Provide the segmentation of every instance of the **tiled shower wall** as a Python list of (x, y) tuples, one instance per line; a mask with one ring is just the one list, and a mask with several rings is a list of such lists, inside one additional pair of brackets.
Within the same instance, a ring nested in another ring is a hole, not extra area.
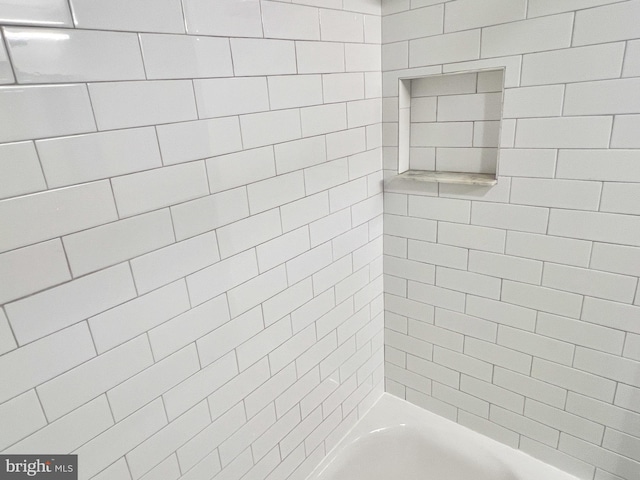
[(594, 0), (396, 0), (383, 2), (383, 155), (386, 176), (397, 170), (397, 78), (456, 71), (506, 67), (504, 106), (498, 184), (492, 188), (435, 184), (421, 190), (385, 192), (385, 256), (386, 390), (589, 480), (640, 479), (640, 161), (640, 1)]
[(380, 0), (261, 1), (257, 0), (36, 0), (0, 2), (3, 45), (0, 41), (0, 357), (0, 451), (7, 453), (78, 453), (81, 479), (303, 479), (382, 391), (382, 226)]

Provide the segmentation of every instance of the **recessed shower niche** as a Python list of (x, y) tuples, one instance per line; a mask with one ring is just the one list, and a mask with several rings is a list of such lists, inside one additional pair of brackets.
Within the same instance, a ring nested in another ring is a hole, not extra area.
[(430, 182), (468, 184), (491, 186), (497, 183), (498, 164), (504, 85), (504, 68), (498, 69), (434, 75), (399, 79), (398, 174), (389, 180), (389, 186), (407, 182)]

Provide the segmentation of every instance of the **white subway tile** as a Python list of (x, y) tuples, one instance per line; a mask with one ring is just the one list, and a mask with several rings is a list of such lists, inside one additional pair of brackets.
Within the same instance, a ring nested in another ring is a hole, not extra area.
[(379, 45), (382, 41), (382, 24), (381, 17), (374, 15), (364, 15), (364, 28), (365, 42)]
[(493, 384), (482, 381), (466, 375), (461, 375), (460, 390), (499, 406), (503, 407), (518, 413), (522, 413), (524, 406), (524, 397), (521, 395)]
[(243, 404), (238, 404), (213, 422), (207, 427), (182, 446), (177, 449), (177, 455), (180, 465), (185, 471), (189, 470), (212, 451), (217, 458), (217, 451), (213, 450), (218, 446), (241, 426), (245, 423), (245, 416)]
[(522, 119), (518, 121), (515, 146), (519, 148), (607, 148), (612, 126), (612, 117), (598, 117), (574, 117), (531, 119)]
[[(0, 305), (5, 303), (67, 281), (71, 278), (65, 257), (65, 253), (59, 238), (28, 247), (15, 250), (0, 255), (0, 282), (3, 286), (0, 296)], [(8, 332), (10, 338), (13, 334)], [(37, 270), (38, 276), (34, 274)]]
[(420, 302), (460, 312), (464, 312), (465, 296), (463, 293), (430, 285), (420, 283), (413, 281), (409, 281), (408, 286), (408, 298)]
[(120, 262), (168, 245), (174, 242), (170, 212), (166, 209), (104, 225), (67, 236), (63, 238), (69, 264), (74, 276), (82, 275)]
[(287, 288), (286, 270), (284, 266), (280, 266), (256, 277), (239, 286), (235, 287), (227, 292), (230, 313), (232, 318), (267, 300)]
[(293, 140), (302, 137), (300, 115), (298, 109), (291, 109), (278, 111), (245, 115), (240, 117), (243, 142), (245, 148), (250, 148)]
[(336, 73), (322, 75), (323, 85), (324, 102), (329, 103), (343, 102), (347, 101), (365, 99), (365, 93), (364, 77), (362, 73)]
[(533, 177), (552, 178), (556, 171), (556, 150), (550, 149), (503, 149), (500, 153), (500, 175), (516, 177)]
[[(276, 418), (273, 406), (269, 406), (263, 410), (239, 429), (219, 447), (219, 453), (222, 464), (225, 468), (219, 477), (228, 479), (239, 478), (242, 473), (252, 466), (252, 453), (247, 447), (258, 439), (263, 433), (268, 432), (272, 428), (276, 422)], [(228, 472), (237, 468), (236, 465), (239, 461), (245, 464), (240, 475), (234, 475)], [(238, 455), (243, 449), (246, 453)]]
[(613, 355), (577, 346), (574, 362), (574, 368), (610, 378), (614, 380), (634, 386), (638, 386), (637, 375), (637, 370), (640, 363), (631, 359), (623, 358), (617, 355)]
[[(375, 175), (380, 172), (381, 166), (381, 153), (380, 149), (374, 149), (353, 155), (349, 157), (349, 178), (352, 179), (367, 175), (371, 175), (375, 179)], [(382, 177), (377, 177), (376, 182), (380, 182), (380, 189), (373, 190), (369, 184), (368, 193), (371, 196), (382, 192), (381, 185)]]
[(207, 455), (184, 475), (182, 476), (183, 480), (196, 480), (210, 474), (219, 473), (221, 469), (218, 450), (217, 449)]
[(288, 279), (290, 283), (295, 283), (315, 273), (328, 265), (332, 263), (332, 249), (331, 244), (327, 242), (304, 253), (286, 263)]
[(527, 259), (472, 250), (469, 253), (469, 263), (468, 267), (469, 271), (477, 272), (492, 276), (528, 283), (539, 284), (542, 277), (543, 266), (542, 262)]
[(562, 210), (552, 209), (549, 222), (549, 234), (573, 238), (601, 241), (611, 243), (619, 243), (640, 246), (640, 221), (638, 217), (605, 213)]
[(3, 402), (40, 384), (82, 363), (95, 356), (95, 352), (89, 331), (86, 324), (79, 324), (2, 356), (0, 361), (2, 381), (0, 391), (0, 398)]
[(636, 205), (634, 205), (634, 201), (640, 191), (638, 191), (638, 185), (632, 184), (619, 184), (605, 183), (603, 187), (601, 206), (600, 207), (601, 211), (620, 213), (638, 214), (640, 211)]
[[(276, 172), (274, 155), (272, 146), (245, 151), (233, 154), (215, 157), (206, 161), (210, 187), (212, 192), (218, 192), (275, 176)], [(243, 168), (238, 168), (239, 163)]]
[(192, 304), (196, 305), (223, 293), (229, 289), (244, 282), (258, 274), (258, 267), (254, 251), (248, 251), (241, 254), (228, 258), (187, 277), (187, 283)]
[(491, 406), (489, 417), (491, 421), (515, 431), (527, 437), (536, 440), (554, 448), (557, 446), (560, 432), (557, 430), (523, 416), (512, 413), (499, 407)]
[(277, 208), (247, 218), (221, 228), (217, 230), (219, 248), (221, 257), (225, 258), (253, 247), (266, 241), (277, 237), (283, 233), (280, 224), (280, 214)]
[(260, 245), (256, 249), (259, 267), (261, 272), (263, 272), (281, 264), (309, 250), (310, 246), (309, 233), (307, 228), (303, 227), (287, 233)]
[(209, 423), (210, 419), (206, 403), (204, 401), (177, 419), (170, 423), (161, 430), (130, 451), (126, 454), (127, 464), (134, 478), (138, 478), (158, 464), (168, 455), (173, 453), (175, 449), (183, 444), (191, 437), (200, 431)]
[[(309, 301), (313, 298), (311, 280), (307, 279), (292, 286), (264, 302), (262, 306), (264, 318), (264, 324), (268, 326), (287, 315), (291, 314), (293, 310), (297, 309)], [(273, 372), (273, 362), (270, 362)]]
[[(511, 202), (519, 204), (532, 205), (583, 210), (597, 210), (600, 200), (601, 184), (594, 182), (572, 181), (516, 178), (512, 180)], [(542, 196), (538, 193), (542, 191), (546, 193)]]
[(640, 416), (628, 410), (623, 409), (619, 407), (570, 392), (568, 398), (566, 409), (569, 412), (577, 414), (584, 418), (588, 418), (593, 421), (616, 429), (637, 436), (640, 428)]
[(487, 0), (483, 3), (482, 7), (473, 0), (460, 0), (454, 4), (446, 5), (445, 20), (445, 31), (467, 30), (473, 28), (503, 23), (512, 22), (526, 18), (526, 1), (522, 0)]
[(444, 245), (414, 240), (409, 240), (408, 245), (408, 258), (422, 262), (454, 268), (463, 269), (467, 269), (467, 259), (468, 253), (466, 249)]
[(303, 136), (307, 137), (336, 131), (345, 130), (347, 127), (347, 113), (345, 104), (339, 103), (340, 104), (325, 105), (314, 107), (301, 108), (300, 113)]
[(230, 353), (208, 366), (202, 369), (163, 395), (166, 411), (170, 422), (200, 402), (213, 392), (219, 391), (220, 387), (227, 383), (232, 379), (237, 378), (237, 365), (234, 354)]
[(515, 282), (508, 280), (504, 280), (501, 299), (506, 302), (573, 318), (579, 318), (580, 313), (582, 306), (582, 296), (576, 294), (559, 291), (554, 289)]
[(252, 214), (262, 212), (296, 200), (305, 196), (305, 179), (302, 171), (297, 171), (248, 185), (247, 190), (250, 210)]
[(92, 476), (99, 472), (166, 425), (166, 415), (162, 405), (162, 401), (158, 399), (111, 428), (78, 449), (73, 453), (83, 457), (83, 475)]
[(161, 168), (149, 171), (115, 178), (111, 181), (118, 211), (121, 217), (125, 217), (171, 205), (203, 196), (209, 193), (204, 162), (191, 163)]
[(505, 24), (482, 29), (481, 57), (493, 57), (566, 48), (571, 45), (574, 15), (570, 13), (562, 15), (556, 15)]
[(219, 296), (182, 314), (151, 329), (148, 334), (155, 359), (161, 359), (183, 348), (229, 320), (228, 306), (224, 296)]
[(473, 122), (447, 122), (445, 123), (412, 123), (410, 132), (411, 144), (412, 147), (471, 147), (473, 142)]
[(499, 323), (530, 331), (534, 331), (536, 316), (536, 311), (503, 302), (492, 300), (485, 298), (468, 295), (466, 305), (466, 313), (475, 316)]
[(624, 342), (624, 333), (617, 330), (602, 327), (587, 323), (583, 321), (575, 320), (548, 314), (540, 312), (538, 316), (536, 329), (536, 333), (555, 338), (579, 345), (619, 355), (622, 351)]
[(355, 44), (345, 44), (346, 70), (350, 72), (362, 71), (369, 72), (379, 72), (381, 69), (381, 49), (379, 45)]
[(635, 113), (640, 110), (640, 79), (633, 78), (603, 81), (579, 83), (567, 85), (564, 104), (564, 115), (614, 114)]
[(316, 137), (307, 138), (277, 145), (274, 147), (277, 172), (281, 174), (297, 170), (325, 162), (327, 158), (325, 138), (321, 136)]
[(221, 325), (210, 333), (199, 338), (196, 342), (198, 355), (202, 365), (208, 365), (246, 341), (264, 328), (263, 317), (259, 308), (255, 308), (242, 315)]
[(627, 42), (623, 71), (623, 77), (631, 77), (640, 76), (640, 41), (637, 40)]
[(201, 37), (180, 35), (141, 34), (140, 40), (144, 61), (146, 74), (148, 79), (166, 79), (212, 77), (233, 76), (233, 69), (230, 48), (228, 40), (220, 38)]
[(583, 320), (605, 326), (636, 333), (640, 333), (640, 329), (637, 323), (640, 313), (640, 309), (633, 306), (610, 301), (586, 297), (581, 318)]
[(304, 186), (307, 194), (311, 194), (326, 190), (341, 184), (345, 184), (349, 178), (348, 169), (348, 161), (345, 157), (328, 162), (312, 167), (304, 169)]
[[(238, 364), (242, 372), (249, 367), (246, 373), (256, 370), (265, 370), (267, 371), (259, 376), (263, 379), (258, 381), (256, 376), (256, 385), (246, 392), (248, 393), (269, 378), (269, 368), (266, 356), (276, 348), (292, 336), (291, 325), (288, 316), (269, 326), (236, 349), (238, 358)], [(264, 359), (253, 366), (252, 365), (260, 359)], [(240, 397), (239, 400), (245, 397)]]
[(78, 322), (133, 298), (136, 294), (128, 265), (122, 264), (108, 269), (9, 304), (5, 308), (17, 339), (20, 344), (24, 344)]
[(497, 332), (497, 325), (493, 322), (484, 320), (459, 313), (437, 308), (436, 310), (435, 325), (472, 337), (489, 341), (495, 343)]
[(528, 400), (525, 409), (525, 415), (547, 425), (551, 426), (565, 432), (596, 444), (600, 444), (603, 437), (604, 427), (591, 421), (538, 402)]
[(72, 26), (72, 20), (69, 8), (69, 4), (63, 0), (43, 1), (38, 0), (29, 2), (25, 2), (21, 0), (8, 2), (4, 7), (1, 17), (2, 24), (27, 24), (32, 23), (38, 25), (67, 26)]
[(410, 216), (453, 222), (468, 223), (470, 218), (471, 203), (467, 201), (432, 197), (428, 197), (411, 195), (408, 199), (409, 204), (408, 211)]
[(624, 43), (613, 43), (586, 47), (573, 48), (554, 51), (528, 54), (523, 56), (522, 65), (522, 85), (532, 85), (575, 82), (619, 77), (622, 66), (624, 51)]
[(499, 93), (479, 93), (477, 94), (453, 95), (438, 97), (437, 116), (438, 122), (481, 120), (499, 120), (501, 111), (501, 99), (502, 95)]
[(315, 221), (309, 225), (310, 230), (311, 246), (314, 247), (323, 243), (347, 231), (351, 228), (351, 216), (349, 211), (345, 209)]
[(364, 18), (361, 14), (344, 11), (320, 9), (321, 40), (325, 41), (348, 42), (364, 42)]
[(632, 20), (640, 15), (640, 3), (635, 1), (605, 6), (597, 8), (580, 11), (576, 13), (573, 42), (574, 45), (584, 45), (609, 42), (637, 38), (640, 33), (640, 28), (637, 23)]
[(290, 5), (274, 2), (267, 2), (261, 5), (263, 28), (265, 37), (274, 38), (296, 39), (309, 40), (320, 40), (320, 26), (318, 9), (304, 6)]
[(547, 229), (548, 218), (549, 214), (548, 210), (544, 208), (532, 207), (527, 207), (507, 204), (480, 202), (475, 202), (472, 208), (471, 223), (478, 225), (537, 233), (545, 233)]
[(181, 240), (206, 232), (249, 216), (249, 210), (246, 189), (243, 187), (230, 190), (191, 201), (172, 206), (171, 213), (177, 240)]
[(22, 438), (27, 437), (46, 425), (47, 421), (40, 405), (40, 403), (35, 391), (31, 390), (0, 405), (0, 419), (2, 420), (3, 428), (0, 437), (0, 448), (4, 449)]
[(399, 13), (393, 12), (393, 14), (385, 15), (382, 20), (382, 37), (383, 43), (387, 44), (395, 42), (429, 36), (443, 34), (444, 5), (437, 5), (430, 8), (415, 9)]
[(637, 437), (628, 435), (611, 429), (607, 429), (604, 438), (602, 445), (603, 447), (616, 452), (639, 462), (640, 462), (640, 456), (638, 453), (638, 449), (640, 449), (640, 441)]
[(626, 115), (622, 116), (617, 116), (614, 124), (614, 128), (611, 141), (611, 148), (640, 148), (640, 142), (635, 134), (640, 123), (640, 115)]
[(590, 267), (594, 269), (636, 276), (640, 276), (640, 248), (609, 244), (605, 243), (594, 243), (591, 260)]
[(280, 209), (281, 211), (283, 230), (286, 232), (310, 223), (329, 214), (329, 199), (327, 193), (322, 192), (282, 206)]
[(36, 145), (48, 186), (52, 188), (86, 182), (158, 167), (162, 165), (155, 131), (151, 127), (73, 136), (37, 141)]
[(438, 226), (438, 243), (465, 248), (470, 248), (500, 253), (504, 253), (506, 232), (503, 230), (472, 225), (467, 225), (447, 223), (442, 222)]
[(536, 235), (510, 231), (507, 235), (507, 240), (506, 253), (522, 257), (527, 257), (547, 261), (578, 266), (588, 266), (591, 253), (591, 246), (590, 242), (569, 238), (554, 237), (547, 235)]
[(347, 104), (348, 120), (349, 128), (351, 128), (379, 123), (382, 118), (381, 103), (379, 99), (372, 99), (368, 100), (351, 102)]
[(38, 83), (53, 83), (118, 80), (145, 80), (145, 74), (137, 36), (132, 33), (100, 32), (87, 31), (14, 27), (4, 27), (4, 33), (18, 82), (23, 84)]
[(106, 397), (102, 395), (58, 420), (53, 422), (6, 450), (7, 453), (22, 454), (28, 453), (35, 454), (55, 448), (61, 451), (72, 451), (111, 427), (114, 423)]
[(573, 437), (562, 434), (560, 442), (559, 449), (570, 455), (591, 463), (606, 470), (619, 474), (622, 478), (632, 476), (640, 467), (640, 463), (634, 461), (628, 458)]
[(0, 87), (0, 110), (7, 112), (19, 112), (13, 115), (4, 115), (0, 121), (0, 141), (5, 142), (66, 135), (96, 131), (96, 126), (86, 86), (81, 84), (67, 85), (19, 86)]
[[(80, 0), (72, 0), (71, 4), (75, 26), (79, 28), (88, 28), (106, 30), (125, 30), (175, 33), (184, 33), (184, 24), (180, 0), (143, 0), (133, 3), (126, 0), (100, 0), (96, 1)], [(154, 11), (154, 15), (148, 15), (150, 11)]]
[[(504, 346), (518, 351), (566, 365), (571, 365), (573, 358), (575, 346), (567, 342), (560, 341), (540, 335), (505, 326), (499, 326), (497, 343)], [(563, 399), (558, 402), (561, 407)]]
[(631, 303), (634, 298), (637, 281), (634, 277), (618, 275), (610, 273), (548, 263), (545, 267), (542, 284), (555, 289), (569, 291), (586, 295), (627, 303)]
[(501, 367), (528, 375), (531, 369), (532, 357), (526, 354), (500, 346), (500, 345), (471, 338), (465, 338), (464, 353), (471, 356)]
[(248, 78), (222, 78), (194, 80), (194, 88), (198, 112), (201, 118), (226, 116), (265, 111), (269, 110), (269, 100), (266, 77)]
[(553, 0), (530, 0), (528, 12), (528, 16), (531, 17), (541, 16), (569, 11), (578, 10), (601, 5), (618, 2), (620, 0), (569, 0), (559, 3)]
[(235, 76), (268, 75), (291, 74), (296, 74), (296, 63), (295, 42), (282, 40), (235, 38), (231, 38), (231, 44), (234, 66)]
[(625, 409), (640, 413), (640, 409), (638, 407), (638, 395), (640, 395), (640, 389), (633, 387), (627, 385), (619, 384), (616, 393), (615, 401), (615, 405), (625, 408)]
[(321, 75), (296, 75), (294, 76), (276, 76), (268, 78), (269, 93), (270, 105), (272, 109), (281, 109), (321, 104), (323, 100)]
[(4, 312), (4, 310), (0, 309), (0, 354), (6, 353), (18, 347), (17, 345), (12, 332), (8, 321)]
[(188, 34), (198, 34), (219, 36), (262, 37), (263, 35), (259, 0), (251, 0), (240, 2), (232, 0), (220, 0), (212, 3), (206, 0), (184, 0), (183, 4), (187, 30)]
[(130, 82), (93, 83), (88, 86), (92, 104), (99, 129), (104, 130), (192, 120), (197, 118), (196, 107), (191, 80), (167, 80), (165, 81)]
[(562, 112), (564, 92), (564, 86), (560, 85), (553, 85), (551, 86), (528, 87), (513, 89), (506, 89), (504, 99), (504, 118), (546, 117), (556, 116), (560, 116)]
[(153, 364), (153, 356), (146, 336), (141, 336), (93, 359), (38, 387), (37, 392), (48, 418), (56, 419), (80, 406)]
[(313, 42), (297, 41), (296, 44), (297, 69), (299, 74), (326, 73), (345, 72), (345, 55), (343, 45), (339, 43), (321, 42)]
[(410, 41), (409, 48), (409, 66), (412, 67), (435, 65), (446, 63), (461, 62), (471, 60), (478, 59), (480, 54), (480, 29), (475, 29), (456, 33), (452, 33), (419, 39)]
[(294, 370), (292, 362), (316, 343), (315, 327), (311, 325), (295, 335), (278, 347), (273, 350), (269, 355), (269, 360), (272, 372), (276, 372), (282, 369), (287, 365), (291, 364), (291, 369)]
[(158, 138), (164, 164), (166, 165), (190, 161), (241, 150), (242, 146), (239, 121), (236, 116), (218, 119), (185, 122), (156, 126)]
[[(93, 478), (97, 480), (114, 480), (118, 478), (122, 478), (127, 480), (131, 480), (131, 476), (127, 465), (125, 459), (121, 457), (120, 459), (113, 463), (108, 467), (103, 470)], [(153, 473), (156, 473), (154, 468), (154, 472), (150, 472), (149, 479), (145, 478), (144, 480), (153, 480)], [(162, 462), (164, 463), (158, 467), (163, 467), (166, 463), (168, 466), (168, 462)], [(160, 472), (162, 473), (166, 473), (170, 476), (170, 472)], [(168, 461), (172, 459), (169, 457)]]
[(210, 232), (177, 243), (131, 260), (131, 267), (138, 292), (145, 293), (216, 263), (220, 260), (215, 233)]
[(149, 330), (190, 309), (189, 298), (184, 281), (179, 281), (142, 296), (93, 317), (88, 321), (98, 353), (102, 353)]
[(15, 143), (5, 144), (0, 147), (0, 199), (39, 191), (47, 188), (36, 150), (32, 142)]

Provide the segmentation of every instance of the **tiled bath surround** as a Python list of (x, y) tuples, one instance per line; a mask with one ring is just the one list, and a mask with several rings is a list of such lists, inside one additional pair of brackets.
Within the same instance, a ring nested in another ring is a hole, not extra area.
[(380, 1), (374, 0), (267, 1), (249, 0), (1, 0), (0, 7), (3, 40), (0, 44), (0, 323), (0, 451), (11, 453), (78, 453), (81, 479), (265, 479), (304, 478), (383, 389), (383, 339)]
[(470, 0), (442, 1), (397, 0), (383, 2), (383, 142), (385, 176), (393, 175), (397, 169), (398, 78), (505, 66), (505, 92), (498, 185), (492, 188), (433, 184), (420, 190), (385, 192), (385, 373), (387, 390), (588, 480), (640, 479), (640, 167), (640, 1), (592, 0)]

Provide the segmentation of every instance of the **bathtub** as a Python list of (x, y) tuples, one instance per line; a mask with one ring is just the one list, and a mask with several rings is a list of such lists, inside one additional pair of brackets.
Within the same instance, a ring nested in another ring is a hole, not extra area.
[(504, 445), (398, 398), (385, 393), (370, 410), (310, 475), (306, 480), (516, 480), (578, 480), (578, 478), (561, 471), (508, 446)]

